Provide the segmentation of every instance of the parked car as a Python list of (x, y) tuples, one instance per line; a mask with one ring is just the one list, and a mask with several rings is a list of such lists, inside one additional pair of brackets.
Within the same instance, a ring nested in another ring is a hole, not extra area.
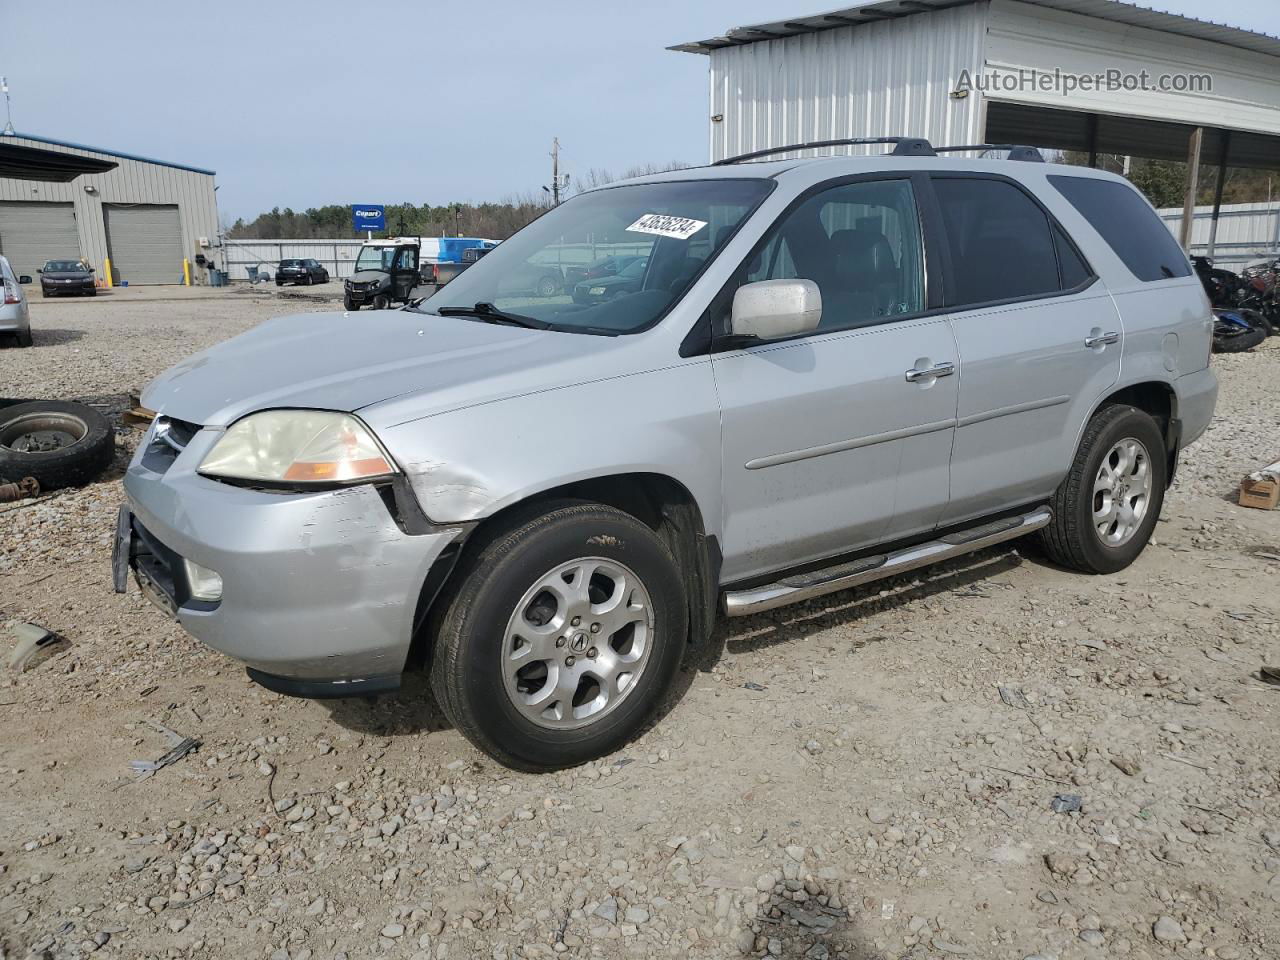
[(536, 263), (525, 263), (516, 265), (504, 272), (500, 288), (502, 295), (512, 297), (523, 297), (534, 296), (544, 298), (554, 297), (565, 290), (565, 279), (559, 267), (552, 265)]
[(327, 283), (330, 279), (327, 271), (316, 259), (289, 259), (281, 260), (275, 274), (275, 282), (277, 286), (281, 286), (285, 283), (304, 284), (308, 285)]
[(31, 346), (33, 342), (31, 333), (28, 303), (23, 285), (32, 283), (32, 278), (26, 275), (16, 276), (7, 258), (0, 255), (0, 284), (3, 288), (3, 302), (0, 306), (0, 334), (11, 336), (18, 346)]
[(584, 304), (598, 303), (626, 293), (632, 293), (641, 290), (648, 258), (632, 258), (629, 263), (614, 275), (585, 280), (577, 284), (573, 289), (572, 299), (577, 303)]
[[(1036, 532), (1053, 562), (1090, 575), (1124, 570), (1148, 543), (1181, 450), (1201, 436), (1213, 414), (1218, 386), (1208, 360), (1213, 314), (1186, 257), (1152, 208), (1125, 179), (1097, 170), (1017, 160), (942, 158), (916, 140), (896, 145), (897, 157), (853, 156), (716, 165), (582, 193), (542, 215), (416, 308), (372, 314), (357, 337), (338, 313), (279, 317), (180, 363), (147, 387), (141, 402), (160, 413), (127, 470), (113, 572), (122, 591), (130, 567), (146, 593), (204, 643), (246, 663), (253, 680), (275, 691), (317, 698), (394, 691), (406, 671), (426, 670), (440, 705), (462, 734), (504, 764), (531, 771), (567, 767), (619, 748), (655, 714), (690, 646), (707, 642), (718, 611), (737, 617), (832, 593)], [(648, 260), (638, 287), (597, 304), (507, 295), (511, 275), (602, 235), (641, 244)]]
[(637, 258), (636, 256), (614, 255), (608, 255), (597, 259), (584, 266), (568, 266), (563, 269), (566, 285), (571, 288), (584, 280), (613, 276)]
[(95, 296), (97, 292), (94, 276), (94, 268), (79, 260), (66, 259), (62, 260), (49, 260), (37, 271), (40, 275), (41, 291), (44, 297), (70, 294)]

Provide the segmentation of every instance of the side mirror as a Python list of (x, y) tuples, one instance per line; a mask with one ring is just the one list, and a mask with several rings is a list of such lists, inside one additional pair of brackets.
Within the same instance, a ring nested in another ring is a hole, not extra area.
[(810, 280), (797, 279), (793, 280), (770, 280), (744, 284), (735, 293), (732, 306), (731, 331), (735, 336), (752, 337), (765, 340), (782, 338), (808, 332), (818, 327), (822, 312), (821, 294), (818, 285)]
[(18, 279), (20, 284), (31, 284), (33, 281), (32, 277), (28, 275), (20, 275)]
[(43, 268), (38, 268), (37, 271), (38, 274), (43, 274)]
[(90, 266), (86, 268), (89, 273), (93, 273), (96, 272), (94, 267)]

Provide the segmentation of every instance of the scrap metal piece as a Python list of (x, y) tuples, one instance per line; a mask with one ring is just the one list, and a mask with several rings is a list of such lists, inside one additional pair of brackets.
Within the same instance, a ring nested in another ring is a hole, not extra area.
[(1081, 796), (1073, 794), (1059, 794), (1054, 796), (1051, 802), (1051, 809), (1056, 813), (1070, 813), (1082, 811), (1083, 801)]
[(130, 766), (138, 775), (134, 782), (140, 782), (150, 777), (163, 768), (172, 764), (201, 746), (201, 741), (193, 737), (184, 736), (153, 720), (146, 718), (145, 723), (164, 736), (171, 749), (154, 761), (142, 760), (131, 760)]
[(18, 641), (9, 658), (9, 666), (19, 672), (25, 672), (27, 668), (41, 652), (65, 639), (44, 628), (32, 623), (16, 622), (11, 625), (11, 631), (17, 636)]
[(39, 495), (40, 489), (38, 481), (33, 477), (25, 477), (16, 482), (0, 484), (0, 503), (12, 502), (28, 498), (33, 498)]
[(1005, 704), (1014, 707), (1025, 709), (1030, 709), (1032, 705), (1025, 695), (1021, 688), (1005, 686), (1002, 685), (998, 687), (998, 692), (1001, 699)]

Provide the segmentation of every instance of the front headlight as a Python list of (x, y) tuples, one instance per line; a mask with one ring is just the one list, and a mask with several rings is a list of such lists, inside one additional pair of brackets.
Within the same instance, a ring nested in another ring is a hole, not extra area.
[(395, 473), (391, 458), (366, 426), (354, 416), (335, 412), (308, 410), (276, 410), (252, 414), (234, 423), (203, 460), (198, 472), (211, 477), (288, 484), (321, 485), (365, 482), (389, 477)]
[(590, 287), (588, 291), (590, 295), (603, 295), (605, 292), (605, 287), (599, 286), (594, 287)]

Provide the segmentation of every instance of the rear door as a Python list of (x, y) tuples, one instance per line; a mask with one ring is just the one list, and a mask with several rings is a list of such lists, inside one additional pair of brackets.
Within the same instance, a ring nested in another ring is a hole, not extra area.
[(945, 504), (956, 400), (955, 345), (946, 317), (929, 317), (921, 226), (912, 178), (855, 179), (822, 186), (794, 205), (767, 234), (711, 308), (722, 335), (727, 330), (732, 294), (740, 284), (771, 279), (805, 278), (818, 284), (823, 304), (821, 325), (808, 335), (782, 341), (747, 343), (715, 351), (711, 360), (722, 410), (724, 580), (735, 581), (860, 548), (906, 532), (932, 528)]
[(1112, 298), (1063, 229), (1027, 189), (1007, 178), (968, 173), (932, 176), (942, 230), (947, 306), (959, 353), (959, 401), (951, 475), (951, 496), (942, 523), (951, 524), (1048, 497), (1071, 463), (1079, 431), (1096, 402), (1119, 377), (1122, 329)]

